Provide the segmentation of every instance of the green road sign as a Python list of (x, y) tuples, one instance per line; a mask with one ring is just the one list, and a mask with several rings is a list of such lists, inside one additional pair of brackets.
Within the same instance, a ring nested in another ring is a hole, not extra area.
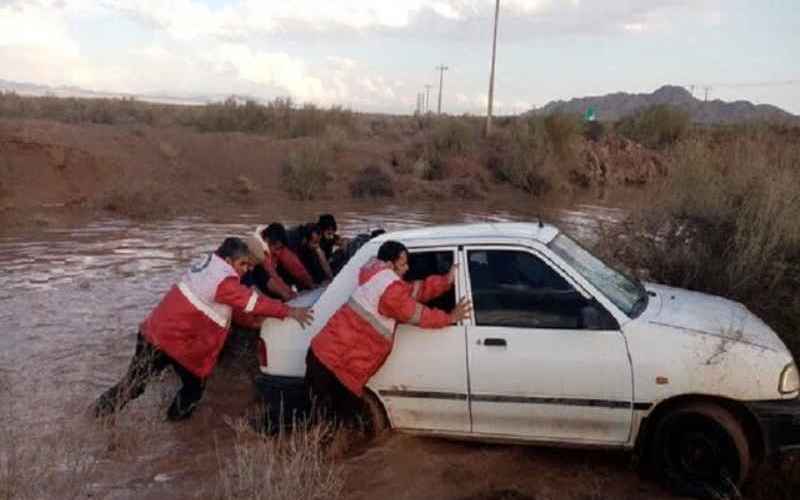
[(588, 107), (588, 108), (585, 113), (584, 116), (585, 121), (596, 121), (596, 116), (595, 109), (592, 107)]

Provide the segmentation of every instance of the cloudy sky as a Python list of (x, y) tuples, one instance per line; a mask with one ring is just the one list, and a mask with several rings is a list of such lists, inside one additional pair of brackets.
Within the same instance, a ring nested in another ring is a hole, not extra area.
[[(451, 113), (485, 112), (494, 0), (0, 0), (0, 79), (51, 85), (72, 85), (99, 91), (186, 96), (245, 94), (265, 99), (288, 95), (299, 101), (328, 105), (337, 104), (359, 110), (406, 113), (414, 110), (417, 93), (432, 83), (431, 107), (435, 107), (439, 64), (445, 63), (443, 109)], [(699, 86), (711, 85), (710, 98), (743, 99), (774, 104), (800, 114), (800, 11), (793, 0), (501, 0), (496, 86), (496, 106), (501, 113), (519, 112), (552, 100), (617, 91), (649, 92), (663, 84), (696, 85), (695, 94), (703, 97)]]

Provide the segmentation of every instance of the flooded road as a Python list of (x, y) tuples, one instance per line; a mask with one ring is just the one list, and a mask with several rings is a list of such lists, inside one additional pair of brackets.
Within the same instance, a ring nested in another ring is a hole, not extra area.
[[(240, 214), (219, 222), (187, 218), (157, 223), (110, 219), (70, 228), (48, 227), (0, 238), (0, 325), (0, 406), (5, 412), (0, 421), (13, 436), (0, 442), (6, 453), (0, 456), (0, 470), (9, 459), (12, 442), (30, 452), (42, 448), (67, 419), (78, 421), (85, 431), (80, 440), (81, 453), (97, 459), (79, 480), (91, 482), (89, 490), (94, 498), (210, 498), (216, 494), (215, 478), (219, 447), (225, 443), (228, 419), (240, 417), (256, 406), (248, 369), (224, 363), (212, 376), (206, 396), (194, 418), (178, 425), (163, 423), (164, 402), (170, 399), (178, 383), (170, 373), (150, 385), (146, 394), (123, 412), (121, 427), (132, 432), (127, 438), (109, 434), (84, 414), (96, 396), (119, 379), (131, 358), (138, 324), (185, 269), (186, 264), (198, 254), (213, 250), (225, 236), (248, 234), (256, 225), (279, 220), (289, 225), (314, 219), (328, 207), (311, 205), (271, 215), (269, 221), (252, 214)], [(388, 231), (444, 223), (535, 220), (539, 216), (587, 242), (600, 222), (616, 221), (625, 214), (622, 210), (582, 204), (568, 209), (543, 208), (493, 212), (481, 206), (458, 205), (364, 208), (359, 206), (338, 208), (335, 213), (342, 234), (351, 235), (381, 227)], [(393, 441), (388, 447), (445, 448), (451, 444), (402, 444), (408, 441)], [(71, 475), (63, 459), (53, 461), (52, 467)], [(29, 457), (19, 450), (17, 461)]]

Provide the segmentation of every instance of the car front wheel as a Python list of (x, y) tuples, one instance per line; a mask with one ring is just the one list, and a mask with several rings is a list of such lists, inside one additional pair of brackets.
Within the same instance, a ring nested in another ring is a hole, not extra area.
[(750, 467), (750, 452), (747, 438), (739, 421), (729, 410), (712, 403), (695, 403), (675, 409), (663, 417), (657, 424), (651, 451), (651, 463), (667, 487), (679, 494), (702, 498), (726, 498), (737, 493), (739, 487), (746, 478)]

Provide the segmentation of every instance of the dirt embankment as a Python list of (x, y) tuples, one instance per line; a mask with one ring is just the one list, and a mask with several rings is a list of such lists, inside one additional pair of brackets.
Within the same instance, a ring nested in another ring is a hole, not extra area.
[[(177, 215), (200, 215), (240, 210), (263, 211), (276, 201), (289, 199), (280, 178), (281, 168), (291, 153), (310, 148), (314, 139), (276, 139), (263, 135), (239, 133), (200, 133), (189, 128), (84, 124), (76, 125), (40, 120), (0, 120), (0, 221), (5, 226), (37, 224), (60, 218), (90, 218), (105, 211), (125, 216), (150, 218)], [(328, 148), (327, 185), (316, 197), (325, 201), (351, 198), (353, 180), (359, 177), (366, 166), (373, 165), (386, 175), (371, 181), (392, 183), (391, 195), (402, 201), (445, 198), (503, 200), (517, 189), (497, 181), (485, 166), (481, 152), (451, 155), (443, 160), (438, 176), (431, 176), (427, 165), (414, 155), (414, 138), (396, 134), (392, 138), (370, 137), (358, 140), (344, 140)], [(645, 184), (666, 171), (662, 156), (625, 139), (609, 136), (596, 143), (581, 140), (576, 146), (576, 159), (568, 167), (567, 182), (557, 187), (555, 194), (562, 195), (564, 190), (584, 190), (596, 187)]]

